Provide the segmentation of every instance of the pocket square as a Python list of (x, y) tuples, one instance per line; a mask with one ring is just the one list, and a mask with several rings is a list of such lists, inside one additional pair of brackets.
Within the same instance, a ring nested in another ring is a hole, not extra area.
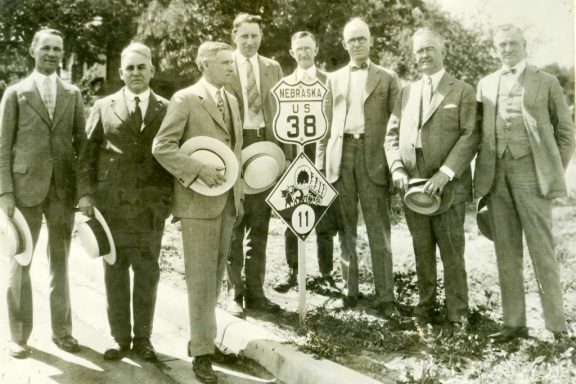
[(443, 107), (445, 109), (455, 108), (458, 106), (455, 104), (448, 104)]

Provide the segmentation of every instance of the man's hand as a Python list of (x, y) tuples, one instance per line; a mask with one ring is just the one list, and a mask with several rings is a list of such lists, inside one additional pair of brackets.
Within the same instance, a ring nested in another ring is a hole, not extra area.
[(226, 168), (224, 167), (216, 167), (209, 165), (203, 165), (199, 172), (198, 176), (207, 186), (211, 188), (216, 187), (224, 183), (226, 180), (225, 176), (220, 173)]
[(408, 187), (409, 178), (407, 173), (406, 172), (403, 168), (396, 168), (392, 174), (392, 179), (393, 183), (396, 188), (405, 192), (407, 187)]
[(14, 213), (15, 205), (15, 200), (14, 195), (12, 192), (8, 192), (1, 195), (0, 196), (0, 208), (8, 217), (12, 218)]
[(83, 195), (79, 200), (78, 205), (78, 209), (85, 215), (89, 217), (94, 217), (94, 208), (95, 202), (94, 198), (90, 195)]
[(423, 187), (423, 191), (429, 195), (436, 194), (442, 194), (443, 191), (446, 185), (449, 181), (449, 176), (445, 174), (445, 173), (441, 171), (437, 171), (432, 178), (429, 179)]

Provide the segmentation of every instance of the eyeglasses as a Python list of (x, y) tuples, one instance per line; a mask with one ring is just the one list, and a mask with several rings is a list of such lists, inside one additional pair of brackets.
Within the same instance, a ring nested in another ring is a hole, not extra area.
[(361, 37), (353, 38), (346, 40), (346, 44), (351, 46), (352, 45), (358, 44), (359, 45), (364, 45), (368, 40), (366, 37), (362, 36)]

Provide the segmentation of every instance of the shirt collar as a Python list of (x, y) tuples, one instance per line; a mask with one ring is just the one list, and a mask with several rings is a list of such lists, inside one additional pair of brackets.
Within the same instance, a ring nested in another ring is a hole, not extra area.
[(244, 65), (249, 59), (253, 66), (258, 64), (258, 54), (253, 55), (251, 58), (247, 58), (240, 53), (239, 51), (235, 51), (236, 61), (238, 64), (239, 65)]
[(133, 102), (135, 97), (139, 97), (140, 102), (144, 102), (147, 101), (150, 96), (150, 88), (149, 88), (145, 91), (139, 94), (135, 94), (132, 92), (126, 87), (125, 90), (125, 96), (128, 101)]
[(446, 71), (444, 70), (446, 69), (442, 68), (440, 70), (435, 73), (431, 75), (424, 75), (424, 78), (428, 77), (430, 78), (432, 82), (432, 86), (434, 90), (436, 89), (441, 79), (444, 75)]
[(54, 83), (55, 83), (57, 76), (56, 72), (55, 72), (50, 75), (46, 75), (42, 74), (36, 70), (35, 70), (32, 72), (32, 76), (34, 80), (39, 82), (42, 83), (47, 76), (53, 84)]
[(310, 68), (306, 69), (297, 68), (297, 74), (298, 78), (302, 78), (302, 76), (306, 73), (311, 78), (316, 78), (316, 75), (317, 71), (315, 65), (312, 65)]
[(502, 66), (501, 71), (502, 72), (507, 72), (511, 70), (511, 69), (515, 69), (515, 75), (518, 76), (524, 71), (527, 65), (527, 63), (525, 59), (523, 60), (522, 60), (514, 66), (513, 67), (509, 67), (505, 65)]
[(221, 97), (224, 97), (224, 87), (218, 88), (211, 84), (203, 77), (202, 77), (201, 81), (215, 102), (217, 102), (217, 91), (220, 90)]
[[(357, 63), (352, 61), (349, 64), (349, 66), (350, 68), (354, 67), (358, 67), (363, 65), (365, 63)], [(366, 69), (369, 69), (371, 63), (369, 59), (365, 62), (366, 66)]]

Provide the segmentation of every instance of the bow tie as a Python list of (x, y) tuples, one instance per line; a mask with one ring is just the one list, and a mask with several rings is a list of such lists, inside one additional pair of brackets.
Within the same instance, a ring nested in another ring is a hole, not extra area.
[(508, 69), (504, 69), (502, 72), (503, 75), (506, 75), (510, 74), (515, 75), (517, 71), (517, 69), (515, 68), (512, 68)]
[(365, 62), (358, 65), (352, 65), (351, 67), (351, 71), (362, 70), (368, 69), (367, 68), (369, 63)]

